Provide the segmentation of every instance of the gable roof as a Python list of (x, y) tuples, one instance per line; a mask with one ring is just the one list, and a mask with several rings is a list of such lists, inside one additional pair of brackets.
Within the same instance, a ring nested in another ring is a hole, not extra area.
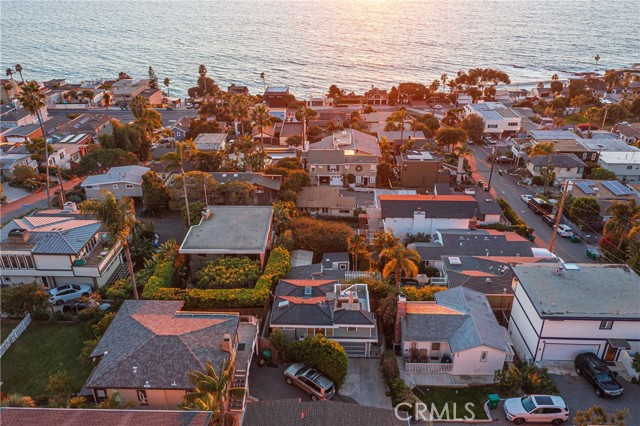
[(142, 183), (142, 176), (150, 170), (148, 167), (146, 167), (135, 165), (112, 167), (106, 174), (94, 175), (89, 176), (82, 182), (81, 187), (84, 187), (92, 185), (102, 185), (114, 183), (125, 183), (141, 185)]
[(228, 334), (235, 340), (239, 322), (239, 316), (234, 314), (178, 312), (183, 305), (184, 301), (155, 301), (127, 300), (123, 304), (113, 321), (90, 356), (101, 358), (84, 386), (88, 388), (113, 388), (192, 389), (187, 374), (195, 370), (203, 370), (206, 362), (211, 360), (218, 373), (223, 360), (229, 360), (229, 353), (222, 350), (221, 345), (224, 335)]
[(414, 218), (414, 212), (420, 210), (425, 213), (426, 218), (472, 218), (476, 215), (481, 214), (477, 200), (472, 195), (394, 195), (380, 194), (379, 199), (381, 208), (382, 218)]
[[(407, 306), (412, 303), (423, 305), (426, 309), (419, 313), (412, 313), (408, 310), (406, 315), (402, 320), (402, 338), (406, 341), (447, 341), (453, 353), (481, 346), (488, 346), (504, 352), (510, 352), (510, 338), (506, 329), (498, 324), (485, 295), (479, 292), (464, 287), (463, 286), (435, 293), (435, 302), (407, 302)], [(445, 307), (457, 313), (439, 311), (441, 307)], [(430, 310), (431, 305), (434, 309)]]
[(551, 155), (542, 155), (530, 157), (528, 161), (532, 163), (535, 167), (536, 166), (544, 167), (550, 164), (556, 167), (567, 168), (582, 167), (586, 167), (586, 164), (576, 156), (573, 154), (553, 154)]
[(330, 150), (334, 149), (345, 150), (354, 150), (358, 153), (363, 153), (377, 156), (381, 155), (377, 137), (368, 134), (363, 132), (352, 129), (347, 129), (342, 131), (336, 132), (331, 135), (325, 137), (318, 142), (309, 145), (309, 151), (321, 149)]

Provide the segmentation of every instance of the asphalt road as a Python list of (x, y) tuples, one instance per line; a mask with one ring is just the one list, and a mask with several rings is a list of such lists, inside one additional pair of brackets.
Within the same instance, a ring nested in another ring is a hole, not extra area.
[[(518, 185), (516, 180), (505, 173), (501, 177), (498, 173), (498, 169), (508, 169), (510, 165), (501, 165), (495, 164), (491, 183), (492, 189), (496, 196), (506, 199), (519, 216), (526, 222), (528, 226), (534, 229), (536, 238), (534, 243), (539, 247), (549, 248), (552, 236), (553, 228), (544, 223), (541, 216), (534, 214), (521, 199), (520, 196), (526, 194), (535, 195), (535, 190), (529, 187)], [(581, 243), (571, 243), (568, 238), (556, 236), (553, 252), (565, 261), (585, 263), (593, 261), (586, 256), (586, 246)], [(475, 178), (483, 180), (486, 186), (489, 179), (490, 165), (486, 160), (492, 148), (475, 145), (471, 145), (473, 156), (471, 163)]]
[[(103, 113), (124, 123), (135, 120), (130, 110), (122, 110), (118, 107), (113, 107), (109, 109), (103, 108), (94, 108), (86, 110), (56, 110), (52, 109), (48, 111), (50, 116), (84, 113)], [(168, 126), (173, 124), (183, 116), (192, 117), (196, 116), (198, 110), (194, 109), (178, 109), (174, 110), (156, 109), (162, 116), (163, 126)]]

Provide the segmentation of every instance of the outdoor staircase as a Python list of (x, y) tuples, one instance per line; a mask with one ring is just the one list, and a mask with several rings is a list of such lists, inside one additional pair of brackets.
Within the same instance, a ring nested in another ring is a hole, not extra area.
[(108, 286), (112, 284), (121, 279), (128, 278), (129, 276), (128, 268), (126, 263), (122, 263), (116, 268), (109, 279), (106, 283), (105, 285)]
[[(244, 410), (244, 404), (246, 396), (246, 386), (247, 370), (242, 370), (236, 369), (232, 380), (230, 392), (230, 396), (228, 404), (228, 409), (231, 411), (240, 411), (240, 412)], [(241, 395), (239, 395), (233, 391), (237, 389), (242, 389), (243, 391)]]

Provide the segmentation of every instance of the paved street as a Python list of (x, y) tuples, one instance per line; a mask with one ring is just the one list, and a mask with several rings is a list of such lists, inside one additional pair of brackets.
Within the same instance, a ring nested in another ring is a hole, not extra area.
[[(10, 203), (8, 203), (0, 207), (0, 216), (3, 224), (5, 224), (14, 218), (23, 215), (28, 211), (35, 208), (42, 209), (46, 208), (47, 204), (45, 191), (41, 191)], [(63, 188), (67, 191), (79, 184), (83, 180), (77, 178), (63, 183)], [(55, 190), (60, 188), (57, 186), (52, 186), (50, 192), (51, 196), (53, 200)]]
[[(541, 216), (534, 214), (519, 197), (524, 194), (535, 194), (535, 190), (525, 186), (520, 186), (514, 178), (506, 174), (498, 175), (498, 169), (508, 169), (511, 165), (501, 165), (495, 164), (491, 183), (492, 193), (497, 197), (502, 197), (506, 199), (521, 218), (531, 227), (535, 230), (535, 244), (539, 247), (549, 248), (552, 235), (553, 228), (543, 222)], [(557, 236), (555, 242), (554, 253), (566, 261), (587, 263), (592, 261), (586, 254), (586, 246), (581, 243), (571, 243), (568, 239)], [(491, 152), (491, 148), (476, 145), (472, 145), (473, 157), (469, 158), (474, 174), (474, 178), (482, 180), (486, 185), (489, 179), (490, 165), (486, 160), (487, 156)]]
[[(57, 110), (51, 109), (48, 111), (50, 116), (86, 113), (90, 113), (94, 114), (99, 113), (103, 113), (124, 123), (135, 120), (130, 110), (122, 110), (118, 107), (112, 107), (108, 109), (104, 108), (94, 108), (87, 110)], [(197, 109), (178, 109), (174, 110), (156, 109), (162, 116), (163, 125), (168, 126), (173, 124), (183, 116), (194, 117), (197, 113)]]

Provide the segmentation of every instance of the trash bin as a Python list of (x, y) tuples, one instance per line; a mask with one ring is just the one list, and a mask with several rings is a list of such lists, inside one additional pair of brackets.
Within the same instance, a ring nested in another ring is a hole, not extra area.
[(534, 242), (535, 238), (536, 238), (535, 235), (531, 235), (533, 234), (527, 236), (527, 238), (532, 242)]
[(499, 395), (495, 394), (489, 394), (488, 397), (488, 405), (490, 409), (494, 409), (498, 407), (499, 401), (500, 400)]
[(575, 235), (574, 235), (570, 237), (570, 242), (574, 243), (578, 243), (579, 242), (579, 238)]

